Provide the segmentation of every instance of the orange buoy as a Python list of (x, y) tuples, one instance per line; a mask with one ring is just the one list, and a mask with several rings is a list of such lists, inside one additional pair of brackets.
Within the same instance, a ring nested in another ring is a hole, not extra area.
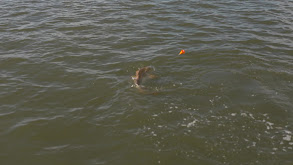
[(185, 54), (185, 50), (182, 49), (178, 55)]

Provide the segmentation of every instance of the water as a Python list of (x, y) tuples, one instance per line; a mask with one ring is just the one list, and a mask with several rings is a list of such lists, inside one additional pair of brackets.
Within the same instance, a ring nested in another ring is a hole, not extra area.
[[(147, 1), (102, 1), (56, 1), (2, 0), (0, 6), (0, 163), (12, 165), (21, 164), (69, 164), (73, 165), (120, 164), (169, 164), (280, 164), (285, 165), (293, 164), (293, 38), (293, 2), (268, 0), (260, 1), (196, 1), (155, 0)], [(154, 66), (156, 79), (146, 81), (144, 92), (135, 88), (131, 77), (137, 69), (145, 66)], [(185, 49), (186, 54), (178, 56), (180, 49)]]

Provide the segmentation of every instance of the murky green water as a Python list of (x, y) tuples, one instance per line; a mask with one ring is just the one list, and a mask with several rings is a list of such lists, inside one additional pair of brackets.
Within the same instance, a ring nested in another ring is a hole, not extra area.
[[(141, 165), (160, 164), (172, 165), (185, 164), (215, 165), (228, 164), (272, 164), (289, 165), (293, 164), (293, 25), (293, 2), (268, 0), (260, 1), (214, 1), (181, 1), (169, 0), (133, 1), (129, 0), (119, 1), (88, 0), (84, 1), (57, 1), (1, 0), (0, 8), (0, 165), (27, 165), (78, 165), (115, 164), (124, 165), (137, 164)], [(156, 78), (144, 82), (145, 88), (143, 92), (136, 88), (131, 78), (137, 69), (146, 66), (154, 66)], [(186, 54), (178, 56), (180, 49), (185, 49)]]

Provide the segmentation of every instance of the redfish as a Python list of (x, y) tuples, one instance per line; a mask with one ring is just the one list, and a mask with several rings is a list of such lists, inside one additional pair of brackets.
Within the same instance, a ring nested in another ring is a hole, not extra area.
[(137, 86), (141, 85), (142, 81), (144, 78), (145, 77), (147, 76), (147, 72), (151, 71), (152, 69), (153, 71), (153, 68), (149, 66), (141, 68), (138, 70), (137, 69), (135, 76), (132, 77), (134, 81), (134, 82), (136, 85)]

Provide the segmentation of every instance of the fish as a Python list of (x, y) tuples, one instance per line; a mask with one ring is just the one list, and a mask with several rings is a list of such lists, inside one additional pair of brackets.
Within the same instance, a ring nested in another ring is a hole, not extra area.
[(137, 87), (141, 86), (142, 82), (144, 78), (149, 76), (151, 75), (146, 74), (150, 71), (154, 69), (150, 66), (146, 66), (148, 67), (144, 67), (137, 70), (135, 76), (132, 77), (132, 80), (133, 78), (135, 84)]
[(137, 70), (135, 76), (132, 76), (132, 78), (134, 81), (135, 85), (139, 92), (145, 94), (158, 95), (159, 93), (157, 88), (156, 87), (156, 91), (152, 91), (147, 88), (145, 88), (142, 84), (142, 83), (145, 78), (154, 79), (158, 77), (156, 76), (148, 73), (151, 71), (154, 71), (155, 69), (155, 68), (151, 66), (146, 66), (148, 67), (144, 67)]

